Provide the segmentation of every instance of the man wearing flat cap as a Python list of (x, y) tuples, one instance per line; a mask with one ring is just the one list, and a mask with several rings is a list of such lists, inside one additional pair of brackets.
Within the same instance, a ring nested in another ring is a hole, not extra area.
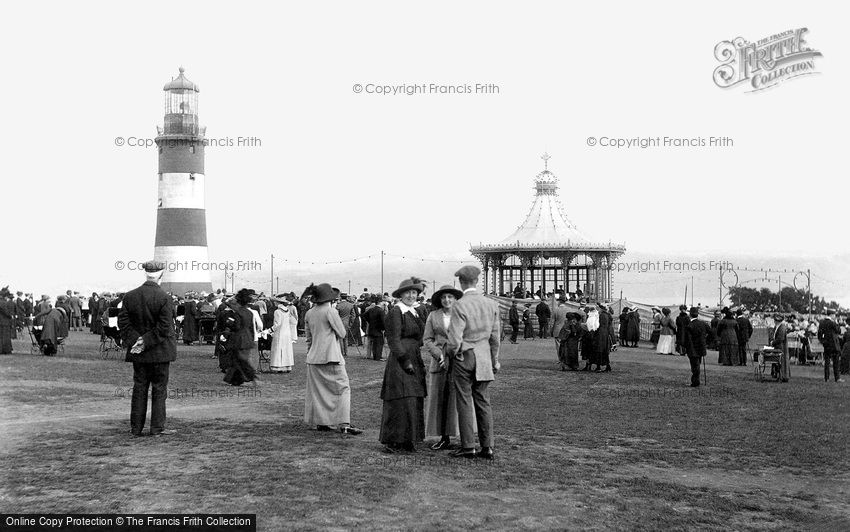
[[(457, 407), (461, 437), (461, 448), (454, 455), (458, 457), (471, 458), (478, 456), (487, 459), (494, 459), (492, 417), (488, 386), (500, 368), (499, 358), (500, 340), (500, 318), (497, 304), (481, 295), (476, 289), (481, 269), (467, 264), (454, 273), (459, 279), (463, 295), (453, 306), (448, 330), (447, 353), (456, 357), (453, 367)], [(477, 423), (481, 451), (477, 454), (475, 449), (473, 416)]]
[(173, 325), (173, 305), (171, 299), (160, 286), (164, 267), (162, 263), (150, 261), (143, 265), (146, 281), (139, 287), (126, 293), (118, 317), (119, 329), (127, 349), (125, 361), (133, 363), (134, 381), (131, 403), (130, 423), (132, 436), (141, 436), (145, 423), (149, 387), (152, 395), (151, 406), (150, 434), (154, 436), (169, 435), (176, 431), (166, 429), (166, 403), (170, 363), (176, 359), (176, 336)]

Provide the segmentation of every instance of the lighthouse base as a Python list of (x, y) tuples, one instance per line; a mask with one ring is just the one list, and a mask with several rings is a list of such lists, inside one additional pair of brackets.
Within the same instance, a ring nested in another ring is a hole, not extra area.
[(194, 292), (199, 293), (201, 292), (212, 293), (213, 291), (211, 282), (163, 282), (160, 288), (169, 293), (181, 297), (187, 292)]

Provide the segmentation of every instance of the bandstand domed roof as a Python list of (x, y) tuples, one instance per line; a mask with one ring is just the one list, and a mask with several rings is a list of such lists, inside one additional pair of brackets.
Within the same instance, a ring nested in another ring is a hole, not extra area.
[(186, 78), (184, 74), (184, 69), (181, 65), (179, 68), (179, 73), (178, 77), (173, 79), (168, 83), (164, 85), (163, 89), (164, 91), (177, 90), (194, 90), (195, 92), (199, 92), (198, 86)]
[(558, 197), (558, 178), (547, 168), (535, 177), (535, 196), (534, 201), (525, 219), (515, 232), (500, 242), (504, 244), (516, 243), (531, 244), (556, 244), (570, 242), (580, 244), (587, 244), (589, 240), (566, 215)]
[(521, 250), (586, 250), (609, 251), (621, 253), (626, 250), (624, 246), (610, 243), (596, 243), (579, 229), (568, 217), (560, 201), (558, 193), (558, 177), (548, 169), (549, 154), (544, 154), (542, 158), (545, 164), (544, 170), (535, 176), (535, 196), (530, 209), (521, 225), (510, 235), (498, 243), (485, 245), (473, 246), (472, 251), (489, 252)]

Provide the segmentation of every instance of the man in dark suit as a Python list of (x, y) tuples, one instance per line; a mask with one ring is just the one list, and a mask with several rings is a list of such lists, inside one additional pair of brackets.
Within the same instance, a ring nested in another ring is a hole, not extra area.
[[(452, 373), (454, 382), (461, 440), (461, 448), (453, 456), (465, 458), (481, 457), (490, 460), (494, 459), (492, 417), (488, 387), (499, 370), (500, 320), (498, 305), (476, 291), (481, 269), (468, 264), (454, 274), (459, 278), (464, 295), (452, 307), (447, 343), (447, 353), (454, 356)], [(480, 454), (475, 451), (473, 415), (477, 423), (478, 437), (481, 448)]]
[(753, 332), (753, 327), (751, 322), (748, 317), (744, 315), (744, 310), (739, 308), (736, 312), (736, 319), (738, 326), (737, 332), (738, 338), (739, 355), (740, 365), (747, 365), (747, 344)]
[(684, 339), (684, 344), (691, 368), (692, 373), (690, 387), (698, 387), (700, 384), (700, 366), (702, 358), (706, 356), (707, 344), (710, 331), (710, 326), (703, 321), (699, 320), (699, 310), (695, 307), (691, 307), (689, 313), (690, 321), (685, 328)]
[(362, 318), (367, 325), (367, 334), (369, 341), (370, 350), (373, 360), (380, 361), (382, 357), (382, 353), (384, 345), (385, 315), (383, 308), (378, 302), (379, 300), (378, 296), (374, 296), (373, 300), (374, 304), (366, 312)]
[(512, 300), (511, 306), (509, 310), (509, 318), (508, 320), (512, 330), (510, 338), (510, 342), (517, 345), (517, 338), (519, 326), (519, 314), (516, 300)]
[(839, 363), (839, 355), (841, 351), (839, 339), (840, 337), (840, 331), (839, 327), (834, 320), (834, 310), (829, 309), (826, 316), (820, 322), (818, 329), (817, 336), (823, 347), (824, 351), (824, 374), (825, 382), (828, 382), (830, 375), (830, 361), (833, 366), (834, 380), (840, 382)]
[(132, 362), (134, 371), (130, 419), (132, 436), (141, 436), (145, 422), (149, 387), (152, 391), (150, 433), (154, 436), (175, 434), (174, 430), (165, 430), (167, 389), (170, 363), (176, 359), (176, 336), (173, 325), (173, 307), (171, 298), (159, 287), (165, 264), (150, 261), (143, 265), (146, 276), (145, 283), (124, 295), (123, 303), (118, 316), (119, 327), (127, 350), (125, 361)]
[(776, 326), (772, 332), (771, 346), (781, 351), (780, 364), (780, 378), (781, 382), (788, 382), (789, 376), (788, 360), (789, 360), (787, 337), (788, 329), (783, 315), (777, 313), (774, 317)]
[(685, 344), (685, 332), (691, 320), (686, 305), (680, 305), (679, 308), (680, 313), (676, 318), (675, 324), (676, 324), (676, 348), (678, 355), (687, 356), (687, 348)]
[(542, 301), (536, 305), (535, 312), (538, 318), (539, 328), (539, 336), (541, 339), (547, 337), (548, 327), (548, 323), (551, 316), (551, 310), (545, 301)]

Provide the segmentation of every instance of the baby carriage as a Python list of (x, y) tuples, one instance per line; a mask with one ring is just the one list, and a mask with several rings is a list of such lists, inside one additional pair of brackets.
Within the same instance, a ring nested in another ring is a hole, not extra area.
[(64, 354), (64, 337), (57, 337), (56, 346), (49, 340), (42, 341), (41, 337), (43, 328), (41, 325), (32, 325), (28, 330), (31, 341), (31, 354), (41, 354), (47, 356), (53, 356), (57, 354)]
[(214, 312), (203, 312), (198, 321), (200, 333), (201, 341), (209, 345), (213, 345), (215, 341), (216, 318)]
[(117, 317), (118, 309), (109, 308), (101, 317), (102, 329), (99, 351), (103, 359), (107, 359), (112, 355), (116, 355), (122, 351), (121, 338), (117, 323)]

